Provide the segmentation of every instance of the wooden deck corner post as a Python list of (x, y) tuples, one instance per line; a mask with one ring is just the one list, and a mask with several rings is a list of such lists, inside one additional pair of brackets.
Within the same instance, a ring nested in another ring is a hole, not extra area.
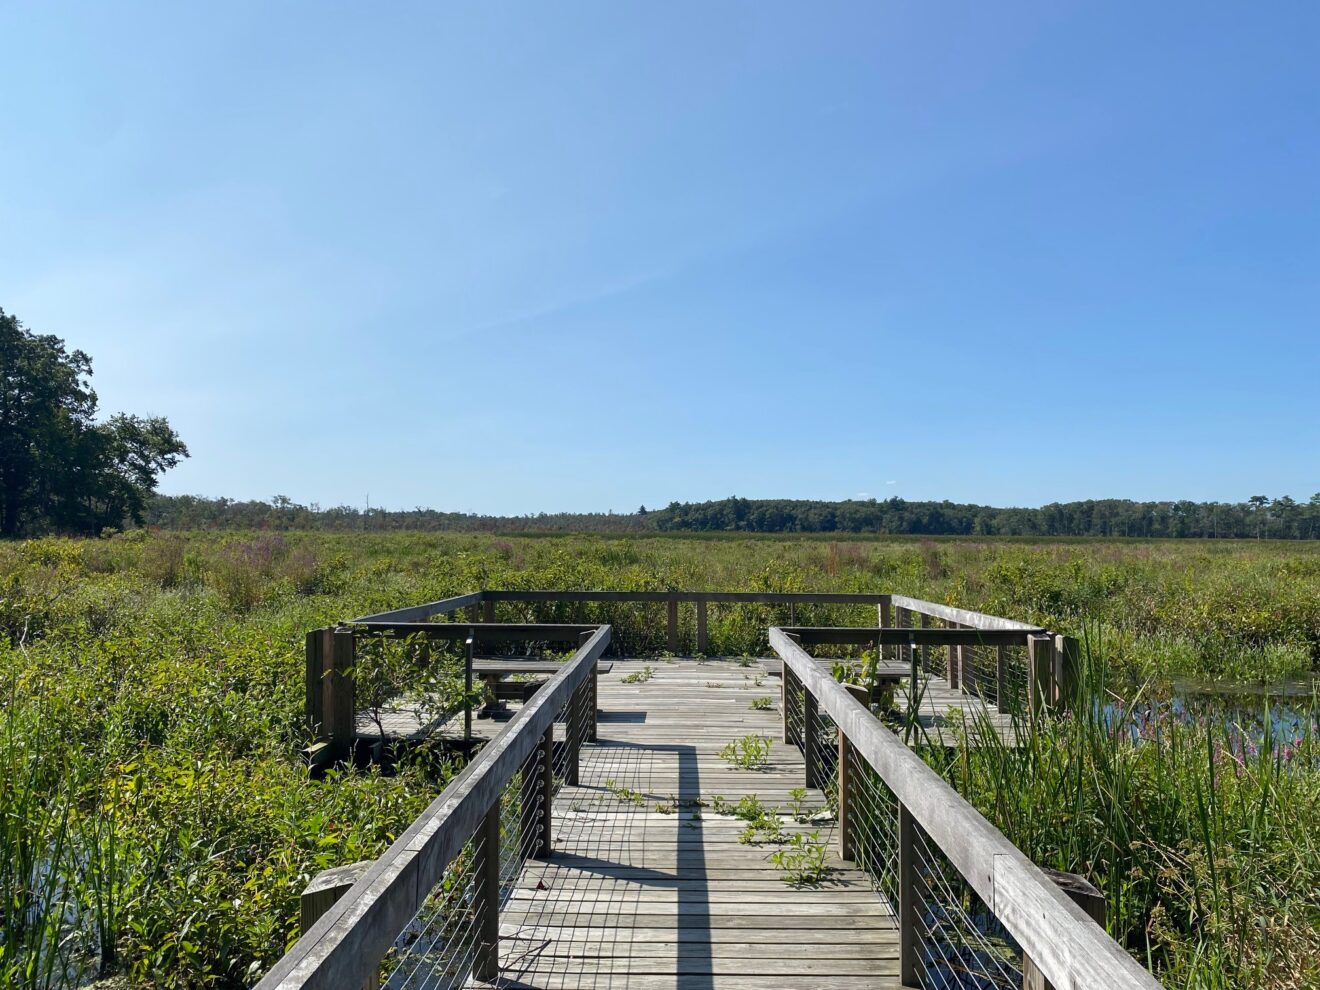
[(482, 605), (482, 621), (488, 624), (492, 624), (496, 622), (495, 602), (492, 600), (483, 600)]
[(548, 859), (553, 851), (553, 806), (554, 784), (554, 728), (552, 722), (544, 734), (542, 744), (542, 756), (540, 770), (541, 802), (539, 818), (540, 846), (537, 854), (540, 859)]
[(1068, 709), (1075, 702), (1080, 671), (1080, 643), (1076, 638), (1059, 634), (1055, 638), (1054, 663), (1054, 701), (1062, 709)]
[[(367, 860), (325, 870), (316, 875), (302, 892), (300, 899), (300, 932), (305, 935), (320, 917), (334, 905), (373, 865), (374, 860)], [(374, 973), (362, 984), (362, 990), (377, 990), (379, 983), (379, 975)]]
[(918, 890), (917, 859), (917, 825), (906, 806), (898, 804), (898, 900), (900, 983), (903, 987), (916, 987), (920, 986), (917, 962), (920, 949), (918, 922), (924, 907)]
[(698, 599), (696, 603), (696, 648), (697, 652), (704, 655), (708, 649), (708, 602), (704, 599)]
[(477, 900), (477, 942), (474, 953), (473, 977), (481, 982), (492, 983), (499, 978), (499, 933), (501, 838), (501, 801), (497, 795), (493, 805), (487, 810), (480, 827), (481, 839), (475, 873), (475, 879), (479, 889)]
[(323, 676), (327, 692), (325, 707), (328, 737), (337, 758), (351, 753), (356, 731), (355, 683), (354, 678), (355, 650), (355, 635), (350, 629), (328, 629), (329, 661)]
[(305, 654), (306, 658), (305, 677), (305, 720), (308, 728), (315, 738), (322, 739), (326, 734), (324, 699), (325, 690), (323, 685), (324, 663), (323, 648), (326, 630), (318, 629), (307, 632), (305, 639)]
[(801, 748), (803, 753), (805, 786), (811, 788), (816, 786), (817, 771), (814, 746), (817, 736), (817, 715), (818, 703), (816, 698), (804, 684), (803, 725)]
[[(1106, 905), (1104, 895), (1085, 876), (1048, 869), (1041, 869), (1045, 874), (1098, 924), (1103, 928), (1106, 922)], [(1024, 953), (1022, 962), (1023, 990), (1055, 990), (1052, 983), (1044, 977), (1031, 958)]]
[(1033, 719), (1050, 705), (1052, 698), (1053, 658), (1054, 648), (1053, 635), (1047, 634), (1032, 634), (1028, 639), (1028, 657), (1029, 677), (1028, 681), (1029, 701), (1029, 714)]
[(1006, 646), (1001, 645), (996, 648), (995, 703), (1002, 713), (1004, 710), (1007, 690), (1008, 654)]
[(678, 609), (679, 603), (677, 598), (670, 598), (667, 603), (667, 624), (666, 628), (667, 638), (667, 648), (670, 653), (676, 654), (679, 648), (678, 629)]

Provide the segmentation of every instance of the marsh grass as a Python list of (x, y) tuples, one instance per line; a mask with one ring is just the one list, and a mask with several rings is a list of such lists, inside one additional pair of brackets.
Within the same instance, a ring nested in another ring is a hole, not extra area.
[(927, 758), (1037, 864), (1087, 875), (1105, 892), (1109, 931), (1139, 958), (1148, 959), (1168, 985), (1192, 987), (1296, 987), (1316, 985), (1320, 978), (1320, 748), (1317, 738), (1317, 707), (1313, 696), (1284, 738), (1265, 701), (1258, 721), (1203, 714), (1196, 716), (1146, 689), (1117, 693), (1093, 650), (1084, 650), (1081, 702), (1069, 713), (1020, 728), (1016, 742), (1008, 742), (982, 717), (967, 716), (960, 729), (971, 743), (951, 758), (942, 750), (925, 750)]
[[(435, 534), (135, 533), (104, 540), (0, 542), (0, 986), (58, 988), (103, 971), (124, 975), (141, 987), (245, 987), (270, 966), (297, 934), (298, 893), (316, 871), (377, 856), (429, 802), (449, 771), (428, 761), (402, 764), (394, 776), (371, 771), (310, 780), (299, 753), (310, 737), (303, 720), (303, 634), (347, 618), (484, 587), (646, 590), (701, 588), (766, 592), (890, 590), (1007, 615), (1079, 636), (1089, 618), (1106, 632), (1091, 648), (1109, 675), (1105, 688), (1136, 713), (1165, 696), (1169, 680), (1183, 676), (1246, 682), (1307, 673), (1320, 645), (1320, 547), (1295, 543), (1067, 543), (706, 538), (504, 537)], [(1317, 852), (1314, 763), (1294, 755), (1277, 768), (1257, 752), (1206, 763), (1229, 744), (1192, 726), (1169, 728), (1154, 747), (1115, 737), (1099, 718), (1061, 719), (1022, 754), (979, 755), (949, 771), (1043, 863), (1090, 872), (1111, 897), (1115, 929), (1140, 958), (1149, 952), (1171, 986), (1291, 986), (1313, 978)], [(666, 649), (664, 604), (500, 603), (500, 621), (611, 622), (615, 655), (656, 658)], [(766, 655), (766, 627), (791, 621), (786, 606), (711, 605), (710, 654), (737, 658)], [(447, 660), (421, 664), (399, 652), (374, 672), (366, 649), (361, 677), (381, 679), (380, 704), (444, 683)], [(793, 618), (802, 625), (873, 625), (874, 608), (802, 605)], [(694, 647), (693, 614), (680, 615), (684, 650)]]

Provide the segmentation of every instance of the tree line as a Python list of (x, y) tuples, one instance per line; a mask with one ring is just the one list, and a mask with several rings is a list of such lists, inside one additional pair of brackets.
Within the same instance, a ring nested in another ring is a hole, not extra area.
[(1319, 492), (1303, 503), (1288, 497), (1254, 496), (1240, 503), (1179, 501), (1146, 502), (1114, 499), (1053, 503), (1037, 508), (1003, 508), (945, 501), (871, 500), (824, 501), (727, 499), (695, 503), (672, 502), (665, 509), (627, 513), (542, 513), (516, 517), (448, 512), (429, 509), (395, 510), (301, 505), (282, 495), (268, 501), (157, 495), (144, 508), (143, 523), (167, 529), (210, 529), (539, 533), (574, 532), (627, 533), (668, 532), (832, 533), (959, 536), (1320, 539), (1320, 496)]

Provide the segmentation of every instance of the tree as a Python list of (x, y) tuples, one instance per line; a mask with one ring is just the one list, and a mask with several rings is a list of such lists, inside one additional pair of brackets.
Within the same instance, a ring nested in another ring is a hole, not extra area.
[(1253, 495), (1248, 500), (1248, 504), (1252, 507), (1251, 511), (1257, 522), (1257, 539), (1260, 539), (1262, 534), (1262, 526), (1265, 508), (1269, 503), (1269, 498), (1264, 495)]
[(34, 334), (0, 308), (0, 536), (8, 537), (52, 531), (95, 533), (108, 526), (119, 526), (129, 519), (138, 522), (160, 474), (188, 455), (188, 450), (164, 418), (117, 415), (102, 423), (96, 423), (97, 397), (89, 382), (92, 372), (91, 358), (81, 350), (68, 351), (60, 337)]

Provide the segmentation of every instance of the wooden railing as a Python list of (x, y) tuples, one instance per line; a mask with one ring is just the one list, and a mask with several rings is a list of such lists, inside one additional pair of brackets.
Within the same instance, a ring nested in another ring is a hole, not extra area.
[[(786, 605), (793, 620), (797, 606), (822, 605), (875, 606), (879, 647), (890, 656), (910, 664), (914, 673), (938, 673), (953, 688), (988, 699), (1007, 714), (1035, 714), (1045, 707), (1068, 701), (1076, 662), (1077, 641), (1026, 623), (900, 595), (880, 593), (794, 593), (760, 592), (481, 590), (450, 598), (360, 617), (333, 628), (315, 630), (307, 634), (306, 720), (321, 741), (320, 761), (343, 758), (354, 741), (357, 709), (353, 675), (356, 637), (366, 634), (415, 634), (438, 639), (472, 638), (475, 644), (517, 638), (534, 628), (548, 641), (571, 643), (595, 625), (496, 623), (500, 603), (666, 603), (666, 645), (674, 653), (680, 645), (680, 603), (693, 605), (696, 652), (705, 653), (709, 647), (709, 605)], [(964, 641), (936, 640), (922, 630), (935, 628), (976, 630), (1008, 636), (970, 638)]]
[[(547, 856), (551, 841), (551, 805), (556, 781), (576, 782), (579, 745), (588, 737), (595, 712), (591, 689), (596, 664), (610, 642), (610, 627), (595, 626), (565, 666), (523, 705), (504, 728), (422, 814), (311, 927), (258, 984), (259, 990), (355, 990), (373, 983), (387, 955), (427, 906), (429, 897), (451, 870), (448, 899), (433, 910), (460, 912), (442, 927), (462, 933), (463, 961), (480, 980), (494, 978), (498, 958), (498, 914), (502, 896), (501, 864), (518, 866), (527, 855)], [(532, 639), (560, 634), (555, 627), (527, 626), (519, 631)], [(556, 719), (564, 723), (563, 740), (556, 742), (554, 732)], [(501, 628), (499, 639), (513, 639), (513, 629)], [(430, 605), (412, 615), (436, 614)], [(455, 881), (454, 863), (465, 852)], [(331, 632), (337, 638), (352, 630)]]
[[(1014, 977), (1034, 987), (1105, 987), (1117, 990), (1152, 990), (1161, 986), (1078, 905), (809, 655), (802, 642), (857, 642), (860, 636), (906, 648), (954, 643), (964, 637), (991, 642), (1037, 635), (1031, 627), (959, 611), (950, 621), (986, 627), (966, 630), (821, 630), (770, 628), (769, 639), (783, 664), (784, 692), (801, 694), (802, 723), (790, 732), (806, 753), (831, 754), (836, 779), (820, 780), (820, 759), (807, 758), (808, 786), (833, 787), (838, 809), (841, 854), (865, 869), (898, 911), (902, 981), (905, 986), (965, 985), (946, 973), (962, 971), (997, 986)], [(1001, 925), (1021, 952), (1021, 963), (1003, 964), (984, 946), (993, 939), (987, 917)], [(914, 610), (927, 604), (905, 598), (903, 607)]]

